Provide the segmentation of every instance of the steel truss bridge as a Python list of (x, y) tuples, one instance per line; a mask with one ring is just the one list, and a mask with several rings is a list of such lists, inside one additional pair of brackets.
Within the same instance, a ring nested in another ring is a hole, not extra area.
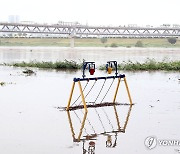
[(13, 23), (0, 23), (0, 33), (6, 33), (13, 34), (11, 33), (31, 34), (39, 34), (52, 35), (58, 37), (71, 37), (69, 38), (78, 37), (145, 37), (149, 38), (154, 37), (180, 37), (180, 27), (127, 27), (123, 26), (115, 27), (97, 26), (77, 25), (65, 25), (51, 24), (53, 25), (45, 24), (33, 24)]

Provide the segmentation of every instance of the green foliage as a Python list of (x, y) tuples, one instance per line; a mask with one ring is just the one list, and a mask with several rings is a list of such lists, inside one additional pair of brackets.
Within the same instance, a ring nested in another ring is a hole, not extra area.
[(169, 39), (168, 37), (168, 41), (169, 43), (174, 45), (177, 41), (177, 39), (173, 37), (170, 37)]
[(101, 44), (102, 42), (103, 44), (107, 42), (107, 38), (104, 37), (99, 40), (101, 40)]
[[(143, 71), (159, 70), (174, 71), (180, 71), (180, 61), (165, 61), (158, 62), (153, 59), (147, 59), (144, 63), (128, 61), (129, 62), (124, 62), (118, 65), (118, 69), (121, 70), (138, 71), (142, 70)], [(69, 61), (65, 60), (61, 62), (59, 61), (58, 63), (58, 61), (54, 63), (52, 62), (35, 62), (33, 61), (28, 63), (24, 62), (20, 63), (14, 63), (13, 66), (20, 67), (33, 67), (49, 69), (74, 69), (76, 70), (81, 68), (82, 66), (82, 64), (79, 64), (74, 61)], [(104, 65), (102, 65), (98, 68), (101, 70), (105, 70), (106, 68), (106, 66)], [(5, 65), (7, 65), (6, 63)]]
[(142, 41), (138, 40), (135, 45), (135, 47), (143, 47), (143, 45)]
[(166, 62), (167, 61), (158, 62), (153, 59), (148, 59), (143, 63), (136, 62), (134, 63), (131, 61), (125, 62), (121, 64), (118, 65), (118, 69), (123, 70), (129, 70), (133, 71), (138, 70), (147, 70), (145, 71), (152, 70), (160, 70), (175, 71), (180, 71), (180, 61), (176, 61)]
[(58, 61), (54, 63), (52, 62), (39, 62), (33, 61), (28, 63), (24, 62), (18, 63), (14, 63), (13, 66), (18, 67), (35, 67), (39, 68), (52, 69), (77, 69), (81, 68), (81, 65), (76, 63), (77, 62), (73, 61), (63, 60), (65, 61), (60, 62), (62, 61)]
[(117, 47), (119, 46), (115, 43), (113, 43), (109, 46), (112, 47)]

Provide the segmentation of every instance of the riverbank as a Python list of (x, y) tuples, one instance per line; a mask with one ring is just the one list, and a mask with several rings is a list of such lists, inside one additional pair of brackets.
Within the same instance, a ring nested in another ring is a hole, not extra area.
[[(153, 71), (157, 70), (170, 71), (180, 71), (180, 61), (165, 61), (157, 62), (156, 60), (152, 59), (147, 59), (146, 61), (142, 63), (129, 61), (121, 63), (118, 64), (118, 70), (137, 71)], [(77, 70), (82, 68), (82, 63), (78, 63), (74, 61), (73, 61), (63, 60), (65, 61), (49, 62), (38, 62), (34, 61), (28, 62), (22, 62), (10, 64), (3, 64), (5, 65), (17, 67), (31, 67), (47, 69), (54, 69), (58, 70), (65, 69), (70, 69)], [(97, 69), (104, 70), (106, 69), (105, 65), (100, 65)]]
[[(170, 48), (180, 48), (180, 40), (177, 39), (177, 41), (175, 45), (170, 44), (167, 39), (168, 38), (107, 38), (107, 42), (103, 43), (102, 42), (100, 38), (75, 38), (75, 47), (113, 47), (111, 48), (122, 47), (131, 48), (136, 46), (137, 41), (141, 41), (142, 45), (139, 47), (149, 48), (147, 47)], [(41, 47), (39, 46), (48, 47), (70, 47), (70, 39), (66, 38), (0, 38), (0, 46), (9, 46), (7, 47), (16, 46), (20, 47), (23, 46), (30, 46)]]

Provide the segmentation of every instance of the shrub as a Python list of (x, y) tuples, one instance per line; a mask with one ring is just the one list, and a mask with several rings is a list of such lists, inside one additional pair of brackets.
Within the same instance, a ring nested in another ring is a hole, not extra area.
[(14, 63), (13, 66), (18, 67), (35, 67), (39, 68), (54, 69), (79, 69), (81, 68), (81, 64), (79, 64), (74, 61), (71, 61), (65, 60), (63, 61), (58, 61), (54, 63), (52, 62), (39, 62), (33, 61), (28, 63), (24, 62), (18, 63)]
[(135, 47), (143, 47), (143, 45), (142, 41), (138, 40), (135, 45)]
[(107, 42), (107, 38), (104, 37), (99, 40), (101, 40), (101, 44), (102, 42), (103, 44)]
[(168, 37), (168, 41), (169, 43), (174, 45), (177, 41), (177, 39), (173, 37), (170, 37), (169, 39)]
[(119, 46), (115, 43), (113, 43), (109, 46), (112, 47), (117, 47)]

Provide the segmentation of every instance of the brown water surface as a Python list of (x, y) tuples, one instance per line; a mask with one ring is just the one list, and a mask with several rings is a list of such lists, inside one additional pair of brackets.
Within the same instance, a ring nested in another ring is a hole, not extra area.
[[(159, 139), (173, 139), (180, 140), (180, 81), (180, 74), (175, 72), (121, 72), (126, 74), (128, 83), (133, 101), (136, 104), (130, 108), (130, 106), (116, 106), (118, 118), (117, 117), (114, 107), (94, 108), (89, 109), (81, 137), (81, 142), (73, 142), (72, 131), (69, 121), (67, 112), (58, 110), (57, 107), (66, 107), (72, 84), (73, 77), (81, 77), (81, 71), (76, 72), (56, 71), (33, 69), (37, 75), (27, 76), (22, 73), (23, 68), (17, 68), (0, 66), (0, 82), (5, 82), (5, 86), (0, 86), (0, 150), (2, 154), (69, 154), (74, 153), (79, 154), (83, 154), (83, 150), (88, 152), (88, 146), (92, 150), (95, 145), (95, 154), (107, 154), (111, 153), (116, 154), (123, 153), (130, 154), (134, 153), (141, 154), (147, 153), (157, 154), (161, 153), (165, 154), (176, 153), (180, 146), (159, 146), (149, 151), (144, 144), (145, 139), (149, 136), (155, 136)], [(70, 115), (76, 139), (79, 134), (84, 115), (84, 110), (78, 110), (74, 111), (70, 111)], [(86, 97), (86, 101), (94, 101), (105, 80), (99, 80), (94, 87), (91, 94)], [(129, 103), (123, 82), (122, 80), (116, 101), (122, 103)], [(112, 101), (117, 83), (116, 79), (103, 102)], [(100, 96), (96, 101), (100, 102), (113, 80), (107, 80)], [(79, 95), (79, 90), (76, 84), (72, 102), (73, 103)], [(84, 140), (86, 135), (95, 133), (98, 135), (91, 140)], [(87, 94), (94, 82), (90, 80), (83, 94)], [(96, 76), (107, 76), (106, 72), (96, 71)], [(123, 132), (115, 132), (118, 128), (118, 121)], [(111, 137), (112, 145), (107, 142)], [(82, 82), (82, 87), (86, 86), (86, 82)], [(76, 102), (77, 106), (81, 101), (80, 99)], [(109, 148), (106, 144), (109, 144)]]
[(146, 58), (154, 59), (158, 61), (161, 61), (165, 59), (168, 60), (179, 60), (180, 58), (180, 49), (176, 48), (171, 48), (173, 49), (167, 48), (100, 48), (102, 47), (96, 48), (85, 48), (81, 47), (71, 48), (45, 47), (0, 47), (0, 63), (8, 63), (25, 61), (27, 62), (35, 60), (38, 61), (58, 61), (58, 60), (62, 61), (65, 59), (70, 60), (74, 60), (81, 63), (84, 58), (87, 61), (96, 61), (97, 64), (103, 64), (110, 60), (117, 60), (119, 63), (123, 61), (127, 61), (130, 60), (134, 62), (137, 61), (142, 62), (146, 60), (148, 59)]
[[(5, 83), (0, 88), (0, 153), (5, 154), (81, 154), (88, 153), (88, 150), (97, 154), (107, 154), (111, 153), (116, 154), (122, 153), (129, 154), (143, 154), (148, 153), (157, 154), (164, 153), (162, 154), (178, 153), (180, 146), (163, 146), (157, 145), (154, 149), (150, 150), (144, 144), (146, 138), (150, 136), (154, 136), (158, 139), (165, 140), (180, 140), (180, 76), (179, 72), (126, 72), (120, 71), (126, 75), (131, 95), (134, 104), (132, 108), (128, 105), (112, 106), (100, 108), (88, 108), (87, 118), (83, 110), (77, 110), (68, 112), (57, 109), (59, 107), (63, 107), (67, 106), (73, 80), (74, 77), (82, 77), (82, 71), (73, 72), (69, 71), (41, 70), (33, 68), (35, 74), (28, 76), (23, 73), (24, 68), (19, 68), (0, 66), (0, 81)], [(180, 60), (180, 53), (179, 49), (143, 48), (74, 48), (75, 49), (65, 48), (23, 47), (0, 47), (0, 63), (8, 63), (34, 60), (39, 61), (73, 60), (80, 61), (84, 59), (94, 61), (98, 64), (104, 64), (109, 60), (116, 60), (119, 62), (130, 60), (143, 62), (148, 58), (153, 58), (159, 61), (164, 59), (173, 60)], [(86, 87), (84, 92), (86, 102), (94, 102), (98, 103), (105, 102), (112, 102), (117, 84), (117, 80), (99, 80), (95, 83), (94, 81), (86, 82), (82, 82), (82, 88)], [(127, 93), (123, 81), (121, 81), (116, 101), (120, 103), (129, 103)], [(71, 104), (77, 105), (82, 104), (81, 98), (77, 99), (79, 95), (78, 85), (76, 83)], [(107, 76), (106, 72), (96, 70), (95, 76)], [(76, 141), (80, 135), (80, 142)], [(84, 119), (85, 125), (82, 125)]]

